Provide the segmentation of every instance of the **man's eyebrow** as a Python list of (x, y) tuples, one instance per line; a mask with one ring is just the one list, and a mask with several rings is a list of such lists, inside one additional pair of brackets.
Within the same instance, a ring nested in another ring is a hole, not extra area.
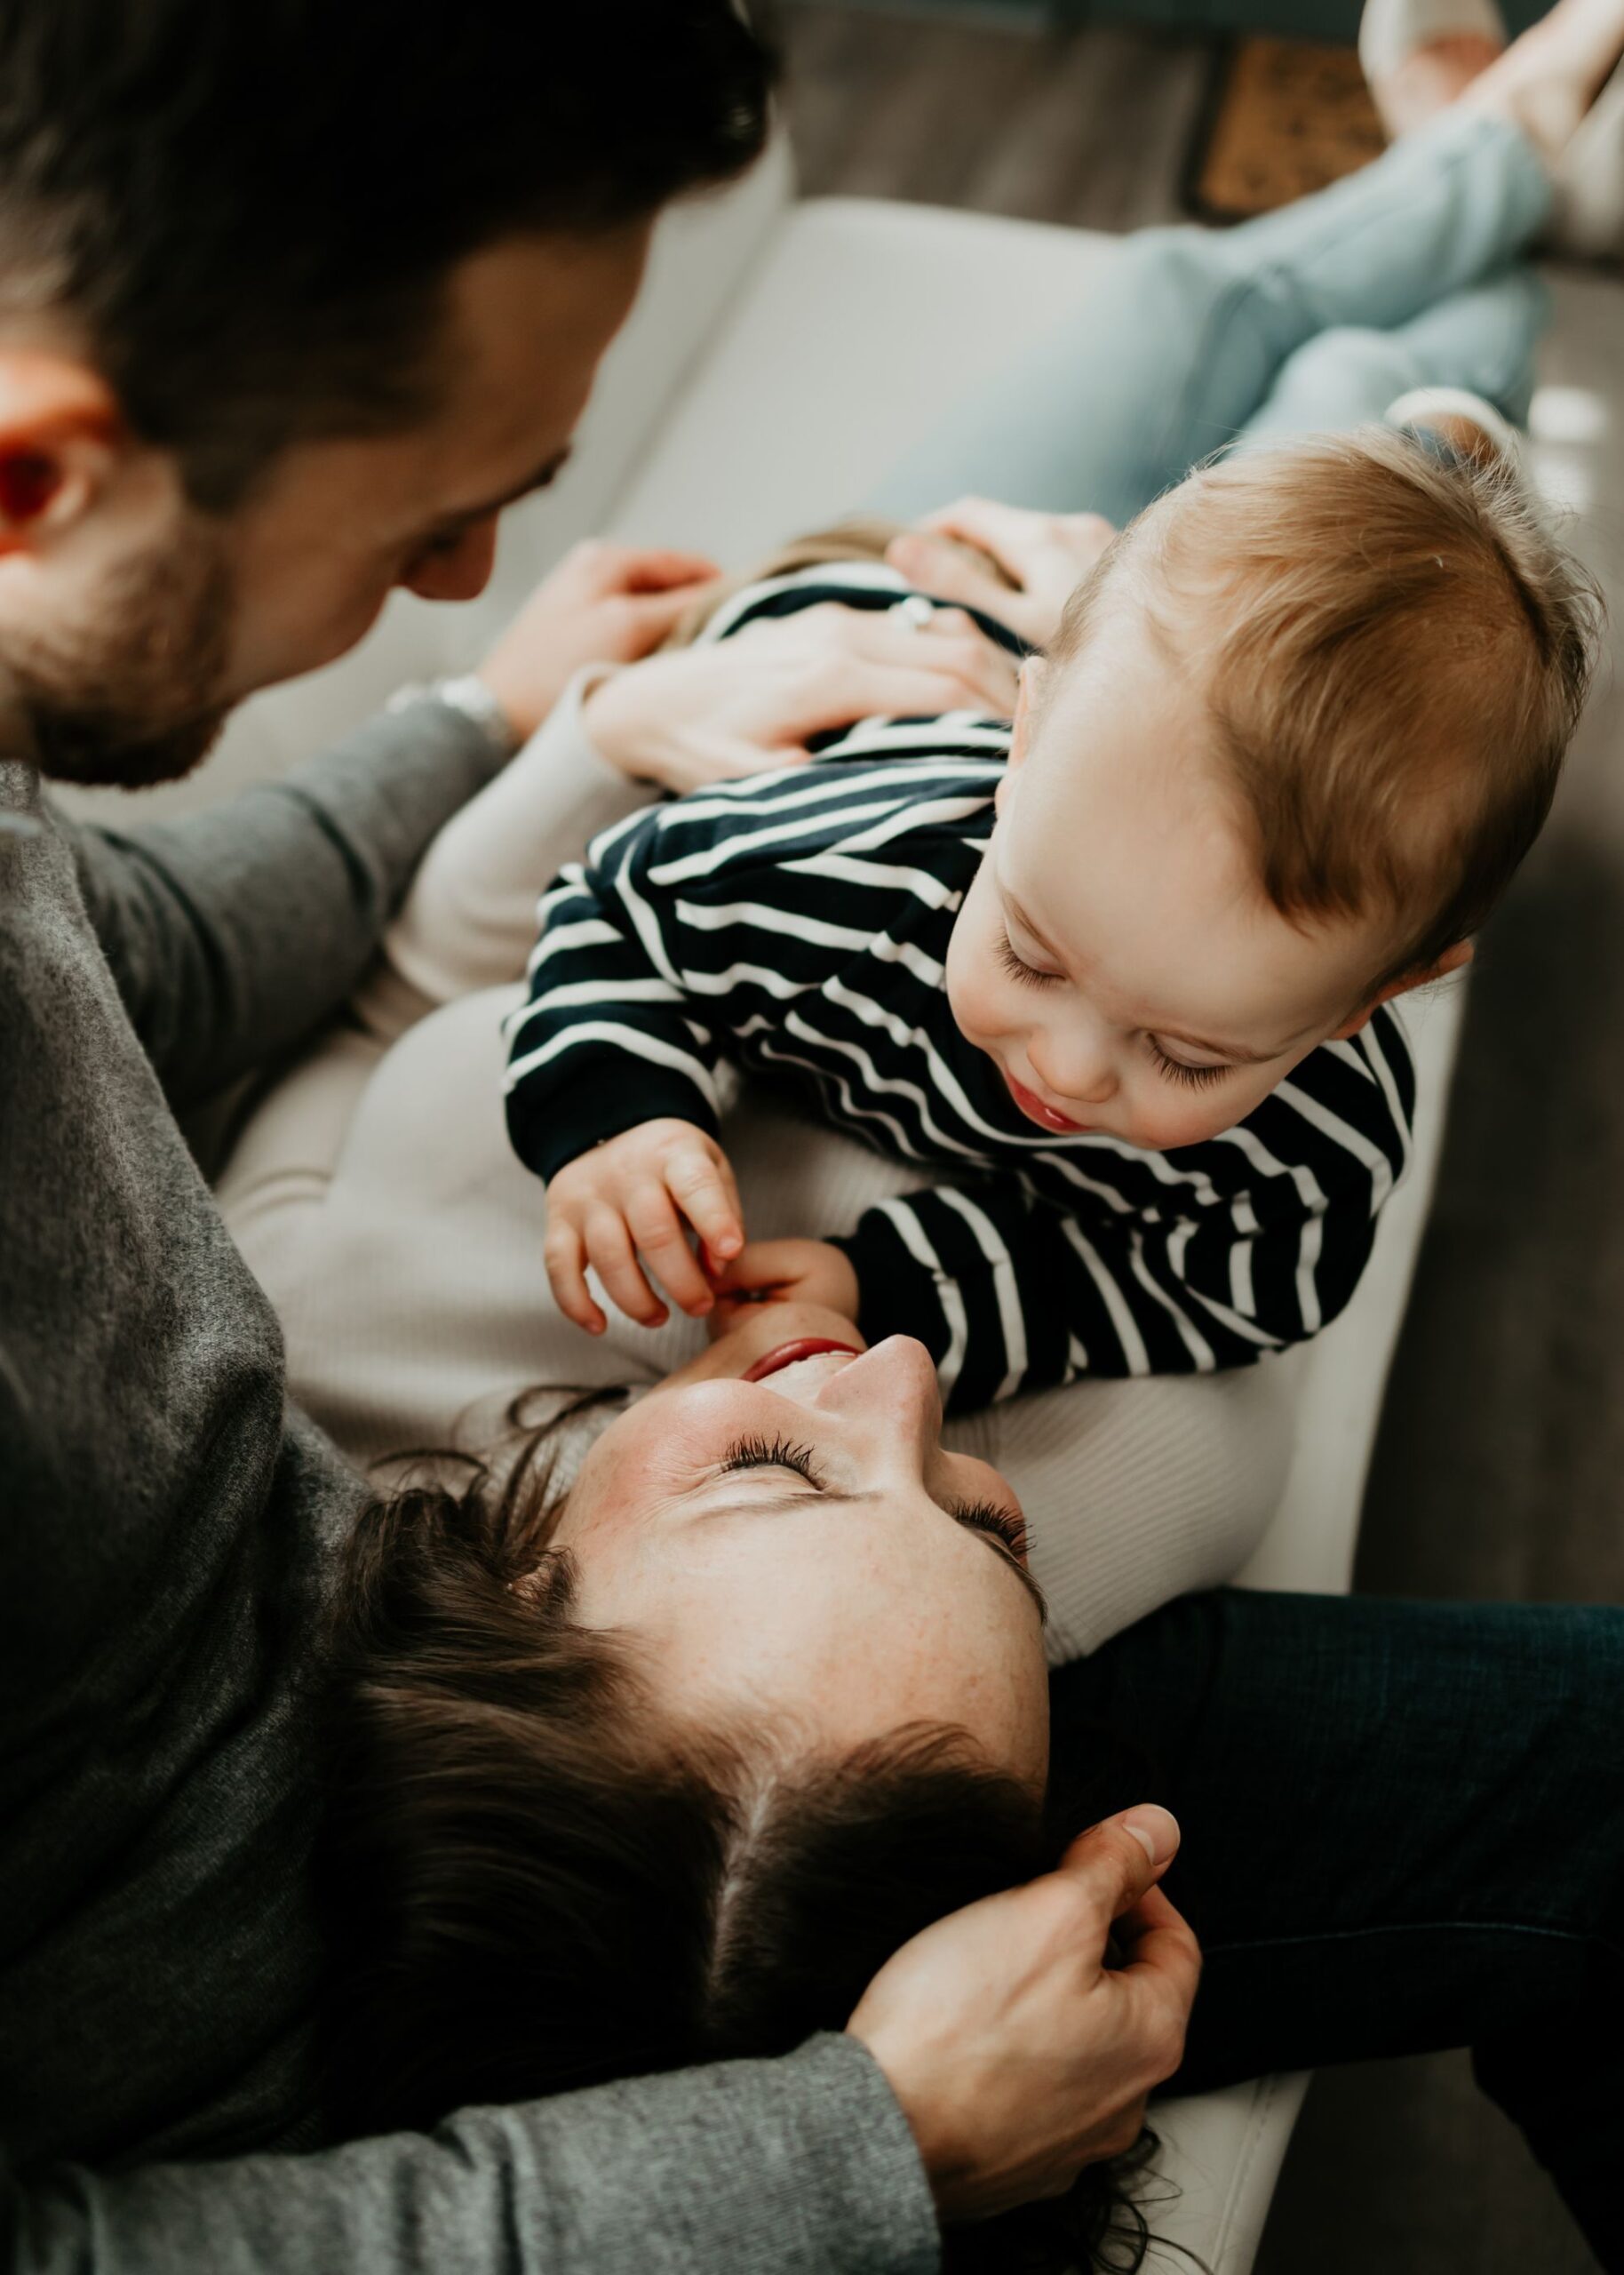
[[(1215, 1042), (1157, 1025), (1146, 1030), (1158, 1036), (1182, 1043), (1187, 1047), (1242, 1064), (1266, 1064), (1285, 1054), (1289, 1043), (1276, 1050), (1255, 1050), (1236, 1044)], [(1063, 968), (1064, 960), (1036, 927), (1012, 892), (1005, 886), (1002, 893), (1008, 910), (1044, 954)]]
[[(793, 1512), (815, 1499), (825, 1506), (860, 1506), (875, 1505), (884, 1497), (877, 1491), (852, 1494), (822, 1490), (809, 1483), (806, 1490), (717, 1505), (705, 1513), (712, 1516), (745, 1512), (757, 1515)], [(1041, 1621), (1047, 1625), (1048, 1614), (1046, 1595), (1028, 1569), (994, 1533), (973, 1522), (966, 1513), (945, 1506), (930, 1497), (938, 1512), (984, 1543), (996, 1559), (1014, 1571), (1036, 1605)]]
[(493, 499), (448, 511), (439, 518), (441, 526), (478, 522), (499, 512), (553, 483), (572, 454), (572, 446), (567, 444), (554, 453), (535, 472)]

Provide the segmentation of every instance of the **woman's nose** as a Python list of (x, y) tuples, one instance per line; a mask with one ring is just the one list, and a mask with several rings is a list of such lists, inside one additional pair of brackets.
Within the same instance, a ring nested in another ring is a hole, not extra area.
[(1108, 1036), (1102, 1032), (1063, 1035), (1035, 1034), (1028, 1045), (1028, 1060), (1045, 1092), (1071, 1103), (1101, 1104), (1113, 1095), (1118, 1086), (1113, 1053)]
[(941, 1430), (942, 1408), (935, 1366), (926, 1347), (912, 1337), (894, 1335), (832, 1375), (820, 1389), (813, 1403), (849, 1418), (879, 1421), (894, 1441), (935, 1444)]

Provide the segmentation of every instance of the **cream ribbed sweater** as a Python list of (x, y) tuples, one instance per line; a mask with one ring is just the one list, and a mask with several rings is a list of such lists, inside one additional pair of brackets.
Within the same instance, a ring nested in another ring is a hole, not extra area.
[[(509, 1399), (534, 1384), (650, 1384), (701, 1346), (704, 1328), (681, 1316), (652, 1333), (614, 1314), (603, 1338), (587, 1338), (555, 1312), (541, 1259), (545, 1194), (510, 1152), (504, 1124), (502, 1017), (521, 997), (538, 891), (591, 835), (646, 800), (646, 789), (609, 772), (581, 725), (582, 675), (534, 740), (434, 841), (387, 942), (386, 960), (354, 1002), (354, 1023), (335, 1033), (268, 1096), (245, 1130), (219, 1187), (227, 1223), (283, 1318), (292, 1392), (353, 1457), (367, 1462), (406, 1448), (490, 1441)], [(1054, 1656), (1084, 1651), (1174, 1594), (1224, 1579), (1244, 1561), (1275, 1508), (1288, 1457), (1298, 1362), (1290, 1355), (1218, 1377), (1079, 1383), (954, 1421), (945, 1441), (996, 1464), (1020, 1496), (1033, 1531), (1033, 1566), (1050, 1599)], [(840, 1233), (872, 1201), (924, 1180), (754, 1092), (735, 1104), (724, 1127), (752, 1237)]]

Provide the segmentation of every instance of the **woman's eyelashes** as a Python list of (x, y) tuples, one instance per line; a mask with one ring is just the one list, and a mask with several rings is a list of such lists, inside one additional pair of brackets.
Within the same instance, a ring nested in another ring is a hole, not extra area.
[[(789, 1469), (821, 1491), (828, 1489), (808, 1448), (781, 1438), (753, 1437), (738, 1440), (728, 1450), (720, 1466), (723, 1474), (763, 1468)], [(1021, 1511), (985, 1500), (943, 1504), (944, 1512), (963, 1526), (991, 1534), (1019, 1561), (1023, 1560), (1028, 1545), (1027, 1526)]]
[(1024, 1517), (1018, 1510), (1003, 1507), (988, 1500), (952, 1505), (949, 1513), (962, 1525), (994, 1535), (1018, 1561), (1023, 1561), (1028, 1549), (1028, 1532)]
[(775, 1467), (791, 1470), (821, 1490), (824, 1482), (816, 1469), (810, 1449), (779, 1437), (771, 1440), (757, 1437), (738, 1440), (729, 1448), (720, 1467), (724, 1473), (762, 1468)]

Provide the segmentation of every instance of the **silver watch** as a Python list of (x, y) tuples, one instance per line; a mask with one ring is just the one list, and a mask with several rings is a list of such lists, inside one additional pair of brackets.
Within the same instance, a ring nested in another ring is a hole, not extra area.
[(522, 739), (495, 694), (477, 675), (469, 674), (403, 685), (388, 700), (384, 707), (387, 715), (402, 712), (418, 702), (432, 701), (458, 712), (479, 728), (497, 756), (505, 761), (514, 754)]

